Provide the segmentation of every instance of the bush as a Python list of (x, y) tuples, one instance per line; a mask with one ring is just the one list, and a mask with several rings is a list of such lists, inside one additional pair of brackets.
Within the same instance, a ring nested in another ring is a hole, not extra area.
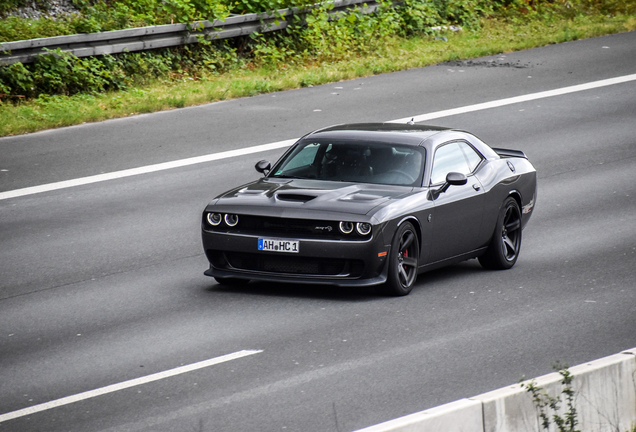
[(34, 89), (34, 85), (32, 73), (20, 63), (16, 63), (11, 65), (0, 68), (0, 93), (16, 95), (23, 95), (32, 94)]
[(15, 95), (24, 95), (30, 97), (36, 97), (41, 94), (50, 94), (70, 95), (78, 93), (96, 93), (111, 89), (123, 89), (126, 85), (126, 78), (122, 69), (112, 57), (106, 56), (102, 58), (87, 58), (81, 59), (59, 50), (49, 51), (49, 55), (40, 55), (33, 64), (25, 65), (18, 63), (0, 68), (0, 89), (3, 93)]
[(24, 65), (20, 63), (0, 67), (0, 94), (22, 95), (33, 98), (41, 94), (54, 95), (71, 95), (79, 93), (93, 94), (109, 90), (122, 90), (133, 84), (144, 84), (157, 78), (167, 80), (218, 74), (243, 64), (235, 48), (227, 40), (211, 43), (145, 52), (126, 53), (96, 57), (80, 58), (60, 50), (47, 50), (49, 54), (39, 55), (34, 63)]
[(424, 33), (428, 33), (432, 32), (431, 27), (435, 26), (442, 22), (442, 19), (437, 8), (430, 2), (425, 2), (417, 0), (405, 0), (402, 5), (398, 6), (397, 10), (402, 20), (399, 33), (403, 36), (408, 36), (412, 34)]
[[(111, 89), (124, 89), (132, 83), (145, 83), (153, 79), (174, 80), (212, 75), (251, 63), (276, 65), (296, 61), (333, 61), (380, 50), (390, 37), (432, 33), (432, 26), (456, 24), (468, 29), (477, 29), (483, 16), (496, 15), (510, 20), (547, 19), (554, 17), (576, 16), (591, 10), (605, 14), (620, 13), (636, 13), (636, 0), (405, 0), (396, 6), (386, 0), (382, 0), (379, 8), (373, 14), (363, 14), (359, 7), (337, 19), (329, 13), (334, 5), (326, 3), (313, 7), (304, 15), (290, 17), (286, 30), (220, 41), (207, 41), (202, 38), (199, 44), (174, 48), (81, 59), (58, 50), (39, 57), (34, 64), (0, 66), (0, 93), (36, 97), (41, 94), (71, 95), (78, 93), (96, 93)], [(312, 4), (313, 0), (73, 0), (79, 12), (59, 17), (29, 20), (13, 17), (0, 20), (0, 41), (26, 39), (64, 34), (113, 30), (130, 27), (226, 17), (229, 12), (264, 12), (286, 7)], [(2, 12), (21, 4), (23, 0), (4, 0)]]
[(531, 20), (537, 20), (548, 21), (553, 19), (562, 18), (572, 19), (581, 15), (588, 15), (592, 14), (599, 15), (632, 15), (636, 14), (636, 1), (632, 0), (543, 0), (498, 0), (494, 9), (502, 17), (518, 21), (527, 22)]
[[(176, 23), (191, 23), (198, 20), (219, 19), (227, 17), (229, 13), (229, 6), (222, 0), (120, 0), (103, 1), (74, 0), (79, 12), (61, 15), (54, 17), (45, 16), (39, 19), (25, 19), (14, 16), (8, 16), (0, 21), (0, 42), (4, 42), (45, 37), (107, 31), (146, 26)], [(13, 0), (10, 6), (2, 5), (4, 9), (0, 9), (0, 17), (17, 8), (14, 4), (22, 5), (20, 0)]]
[(15, 16), (11, 16), (6, 18), (0, 19), (0, 42), (4, 42), (56, 36), (62, 35), (73, 34), (73, 29), (69, 26), (67, 22), (60, 21), (56, 21), (49, 19), (32, 20), (24, 19)]

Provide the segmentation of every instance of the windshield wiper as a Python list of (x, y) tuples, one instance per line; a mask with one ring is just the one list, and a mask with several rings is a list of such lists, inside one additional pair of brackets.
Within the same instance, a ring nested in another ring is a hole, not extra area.
[(291, 175), (283, 174), (280, 174), (271, 176), (272, 178), (276, 178), (293, 179), (307, 179), (304, 177), (295, 176)]

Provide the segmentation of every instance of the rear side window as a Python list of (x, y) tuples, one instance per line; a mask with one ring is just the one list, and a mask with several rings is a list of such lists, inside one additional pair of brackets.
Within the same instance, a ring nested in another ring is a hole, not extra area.
[(482, 160), (482, 158), (471, 146), (467, 144), (462, 142), (460, 146), (466, 157), (471, 173), (475, 171), (475, 170)]

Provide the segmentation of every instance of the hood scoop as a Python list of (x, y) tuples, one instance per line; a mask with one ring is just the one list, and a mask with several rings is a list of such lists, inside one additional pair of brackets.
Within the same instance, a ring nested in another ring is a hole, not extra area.
[(268, 191), (264, 190), (256, 189), (243, 188), (237, 192), (237, 195), (262, 195), (266, 193)]
[(310, 195), (299, 193), (281, 192), (276, 194), (276, 198), (281, 201), (300, 202), (304, 203), (312, 200), (317, 197), (314, 195)]
[(354, 193), (345, 196), (339, 199), (341, 201), (355, 201), (364, 202), (375, 201), (380, 200), (385, 198), (386, 197), (376, 195), (361, 193)]

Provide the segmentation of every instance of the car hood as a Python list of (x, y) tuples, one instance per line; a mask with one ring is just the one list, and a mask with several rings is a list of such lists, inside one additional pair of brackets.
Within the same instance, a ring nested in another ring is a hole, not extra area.
[(310, 211), (324, 211), (364, 215), (369, 213), (373, 209), (394, 199), (400, 198), (413, 192), (413, 187), (325, 181), (305, 179), (292, 179), (264, 178), (229, 191), (219, 196), (214, 203), (215, 206), (226, 206), (230, 207), (239, 206), (252, 206), (256, 209), (272, 208), (285, 209), (302, 209)]

